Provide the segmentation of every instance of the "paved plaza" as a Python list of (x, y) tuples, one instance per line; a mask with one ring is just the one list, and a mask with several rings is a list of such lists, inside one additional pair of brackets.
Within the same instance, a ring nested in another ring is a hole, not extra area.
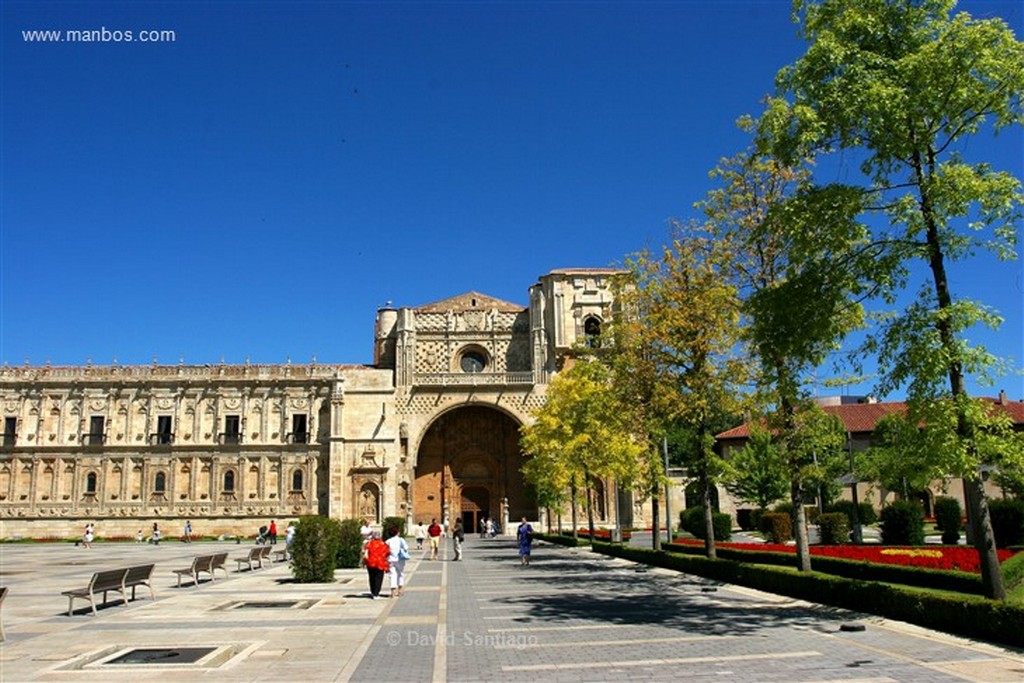
[[(230, 577), (177, 588), (172, 570), (188, 566), (193, 555), (228, 550), (231, 558), (244, 556), (249, 547), (235, 543), (102, 544), (86, 549), (67, 544), (0, 545), (0, 579), (11, 591), (1, 610), (7, 639), (0, 647), (0, 681), (61, 681), (217, 681), (622, 681), (626, 680), (919, 682), (1024, 680), (1024, 653), (872, 617), (814, 605), (663, 570), (646, 571), (630, 562), (538, 542), (531, 566), (520, 566), (512, 539), (467, 537), (464, 561), (429, 561), (413, 550), (406, 594), (398, 599), (369, 600), (364, 570), (338, 570), (334, 584), (296, 584), (284, 562), (253, 572), (238, 572), (229, 560)], [(144, 588), (129, 606), (111, 603), (92, 617), (86, 602), (76, 601), (76, 613), (69, 618), (63, 590), (85, 586), (93, 571), (156, 561), (155, 602)], [(116, 663), (123, 654), (140, 650), (158, 655), (149, 663)], [(204, 648), (193, 663), (170, 663), (191, 653), (187, 648)]]

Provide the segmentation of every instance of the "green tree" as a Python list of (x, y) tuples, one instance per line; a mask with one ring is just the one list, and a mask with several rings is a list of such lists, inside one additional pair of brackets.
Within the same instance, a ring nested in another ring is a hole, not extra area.
[[(629, 431), (628, 412), (621, 404), (611, 382), (611, 372), (607, 366), (594, 358), (583, 357), (575, 360), (570, 367), (554, 378), (548, 389), (547, 402), (533, 413), (534, 421), (521, 429), (521, 448), (533, 458), (523, 466), (523, 474), (528, 481), (544, 491), (567, 484), (574, 492), (582, 488), (587, 491), (593, 478), (613, 478), (629, 481), (637, 479), (637, 465), (647, 445)], [(587, 495), (588, 522), (591, 540), (594, 536), (592, 499)]]
[(927, 488), (933, 480), (942, 476), (925, 435), (918, 424), (911, 423), (906, 414), (892, 413), (879, 420), (875, 427), (871, 447), (858, 454), (856, 466), (859, 479), (876, 482), (889, 491), (893, 491), (901, 498), (910, 498), (912, 494)]
[(861, 301), (870, 292), (877, 265), (877, 249), (868, 238), (867, 228), (854, 219), (862, 207), (862, 193), (837, 186), (817, 187), (810, 184), (810, 172), (805, 164), (788, 165), (770, 156), (739, 155), (723, 162), (711, 175), (721, 183), (700, 205), (707, 217), (707, 229), (712, 238), (729, 243), (731, 256), (728, 274), (742, 297), (743, 336), (759, 362), (757, 385), (761, 403), (772, 408), (766, 422), (787, 462), (791, 500), (796, 511), (796, 541), (799, 569), (809, 572), (811, 565), (803, 501), (810, 475), (818, 472), (805, 461), (806, 426), (800, 424), (797, 414), (806, 409), (807, 383), (814, 369), (821, 365), (846, 334), (864, 325)]
[(992, 437), (985, 406), (969, 398), (965, 379), (971, 374), (985, 380), (1002, 365), (984, 349), (967, 343), (967, 332), (976, 325), (999, 326), (999, 316), (979, 303), (954, 296), (949, 275), (950, 265), (987, 248), (1003, 259), (1015, 258), (1016, 223), (1021, 217), (1022, 197), (1019, 181), (1009, 173), (965, 160), (962, 154), (970, 138), (1024, 122), (1020, 92), (1024, 91), (1024, 48), (1001, 19), (976, 19), (965, 13), (952, 14), (955, 0), (796, 0), (793, 11), (809, 44), (806, 54), (777, 75), (777, 91), (760, 122), (761, 145), (784, 161), (827, 152), (853, 150), (861, 160), (862, 183), (856, 186), (889, 223), (880, 233), (901, 265), (891, 271), (890, 284), (899, 287), (908, 281), (908, 264), (919, 261), (927, 275), (912, 302), (888, 322), (867, 349), (877, 356), (881, 373), (880, 393), (906, 386), (911, 418), (947, 433), (946, 449), (935, 453), (944, 471), (963, 477), (974, 542), (980, 557), (986, 596), (1005, 599), (981, 473), (984, 457), (979, 442)]
[(756, 505), (760, 509), (766, 509), (788, 495), (789, 481), (787, 464), (779, 448), (775, 445), (772, 434), (755, 422), (751, 422), (751, 431), (749, 439), (742, 449), (735, 452), (728, 460), (725, 486), (730, 493), (739, 500)]
[[(630, 259), (631, 284), (618, 295), (626, 312), (623, 322), (613, 327), (616, 333), (612, 349), (617, 385), (623, 392), (624, 404), (647, 406), (643, 428), (651, 435), (665, 436), (671, 426), (688, 434), (689, 446), (685, 462), (691, 475), (700, 479), (704, 494), (706, 555), (716, 557), (711, 492), (722, 472), (723, 462), (714, 449), (714, 436), (724, 414), (735, 412), (737, 389), (748, 376), (747, 367), (737, 352), (740, 302), (736, 288), (723, 272), (730, 261), (729, 242), (716, 240), (699, 228), (676, 225), (671, 243), (655, 254), (643, 252)], [(651, 458), (652, 469), (662, 470), (662, 458), (655, 452)]]

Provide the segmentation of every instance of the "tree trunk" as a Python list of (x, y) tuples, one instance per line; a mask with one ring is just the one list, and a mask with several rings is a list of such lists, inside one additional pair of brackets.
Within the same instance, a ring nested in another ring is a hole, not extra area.
[(574, 541), (578, 541), (578, 524), (577, 491), (575, 475), (572, 480), (570, 493), (571, 497), (571, 512), (572, 534)]
[(801, 482), (794, 478), (791, 487), (791, 499), (794, 506), (794, 533), (795, 537), (799, 571), (808, 572), (812, 571), (805, 509), (803, 505), (803, 492)]
[(660, 510), (659, 512), (660, 502), (656, 494), (657, 488), (655, 486), (655, 493), (652, 497), (652, 546), (654, 550), (659, 551), (661, 550), (660, 528)]
[(711, 559), (717, 559), (716, 547), (714, 535), (714, 512), (712, 504), (711, 485), (709, 478), (705, 472), (703, 479), (703, 495), (704, 517), (705, 532), (706, 536), (705, 541), (705, 548), (706, 556)]
[(968, 497), (967, 504), (971, 510), (970, 522), (973, 532), (973, 544), (978, 553), (983, 582), (984, 593), (987, 598), (997, 600), (1005, 600), (1007, 596), (1003, 580), (986, 496), (984, 490), (984, 483), (980, 475), (964, 479), (964, 490)]
[(593, 545), (595, 534), (595, 526), (593, 512), (593, 488), (588, 486), (586, 493), (586, 508), (588, 520), (588, 531), (590, 544)]

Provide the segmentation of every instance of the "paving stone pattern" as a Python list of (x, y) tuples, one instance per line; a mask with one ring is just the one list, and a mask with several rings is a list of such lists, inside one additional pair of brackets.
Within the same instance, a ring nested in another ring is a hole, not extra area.
[[(172, 570), (188, 565), (192, 555), (227, 550), (240, 555), (247, 549), (225, 544), (165, 544), (158, 548), (128, 544), (98, 544), (87, 550), (66, 544), (0, 545), (0, 583), (11, 588), (2, 613), (8, 640), (0, 645), (0, 683), (28, 681), (136, 682), (140, 680), (243, 682), (398, 681), (613, 681), (646, 680), (885, 683), (889, 682), (1024, 681), (1022, 652), (966, 640), (887, 620), (806, 603), (659, 569), (641, 571), (631, 562), (538, 542), (531, 565), (521, 567), (512, 538), (481, 539), (474, 535), (465, 544), (464, 561), (430, 560), (416, 551), (408, 564), (406, 593), (398, 599), (370, 600), (364, 570), (339, 570), (332, 585), (295, 584), (285, 563), (176, 589)], [(155, 602), (144, 590), (127, 608), (113, 600), (94, 617), (82, 601), (71, 618), (60, 591), (84, 585), (93, 571), (157, 561)], [(104, 663), (129, 648), (216, 647), (216, 655), (196, 664), (112, 665)], [(295, 601), (301, 608), (237, 609), (244, 601)], [(840, 631), (843, 624), (865, 626), (861, 632)]]

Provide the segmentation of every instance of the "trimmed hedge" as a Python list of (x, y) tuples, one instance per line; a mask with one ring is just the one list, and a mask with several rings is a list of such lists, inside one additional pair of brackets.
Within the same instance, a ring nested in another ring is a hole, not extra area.
[[(871, 525), (878, 522), (878, 514), (870, 502), (861, 502), (856, 506), (858, 521), (861, 525)], [(841, 512), (847, 515), (851, 529), (854, 524), (853, 515), (854, 503), (849, 500), (838, 500), (826, 507), (826, 512)]]
[(879, 615), (959, 635), (1016, 646), (1024, 646), (1024, 608), (971, 595), (948, 596), (880, 583), (826, 575), (815, 572), (801, 573), (793, 569), (758, 566), (721, 558), (717, 560), (596, 542), (593, 549), (603, 554), (688, 573), (791, 597)]
[(898, 500), (890, 504), (883, 509), (881, 514), (882, 540), (882, 545), (901, 546), (916, 546), (924, 544), (924, 518), (923, 509), (916, 501), (904, 500)]
[(362, 524), (360, 519), (345, 519), (340, 522), (339, 528), (338, 543), (335, 560), (337, 568), (356, 568), (360, 565), (364, 540), (360, 531)]
[[(701, 506), (686, 509), (680, 512), (680, 527), (699, 539), (706, 538), (705, 517), (705, 509)], [(730, 515), (723, 513), (712, 513), (714, 540), (719, 541), (728, 541), (731, 537), (732, 519)]]
[(307, 515), (299, 518), (293, 543), (290, 548), (291, 558), (290, 564), (295, 580), (301, 583), (328, 583), (333, 582), (340, 537), (340, 525), (337, 520), (315, 515)]
[(824, 545), (839, 545), (847, 543), (849, 539), (850, 529), (849, 521), (845, 513), (839, 512), (824, 513), (819, 516), (820, 543)]
[(535, 532), (534, 537), (535, 540), (542, 540), (568, 547), (575, 547), (588, 546), (589, 542), (588, 538), (581, 535), (578, 540), (569, 535), (559, 534), (548, 534)]
[(760, 519), (760, 530), (765, 534), (766, 538), (769, 542), (779, 544), (784, 543), (792, 538), (793, 534), (793, 526), (791, 516), (784, 512), (765, 512)]
[(988, 502), (991, 521), (997, 547), (1007, 547), (1015, 545), (1024, 544), (1024, 501), (1007, 499), (993, 499)]
[[(967, 572), (926, 569), (821, 556), (811, 556), (812, 570), (819, 572), (847, 578), (869, 581), (876, 581), (980, 595), (985, 593), (980, 575)], [(796, 568), (798, 562), (795, 553), (744, 550), (718, 547), (715, 554), (720, 558), (752, 564), (767, 565)], [(701, 546), (667, 545), (664, 550), (687, 555), (704, 556), (704, 550)]]

